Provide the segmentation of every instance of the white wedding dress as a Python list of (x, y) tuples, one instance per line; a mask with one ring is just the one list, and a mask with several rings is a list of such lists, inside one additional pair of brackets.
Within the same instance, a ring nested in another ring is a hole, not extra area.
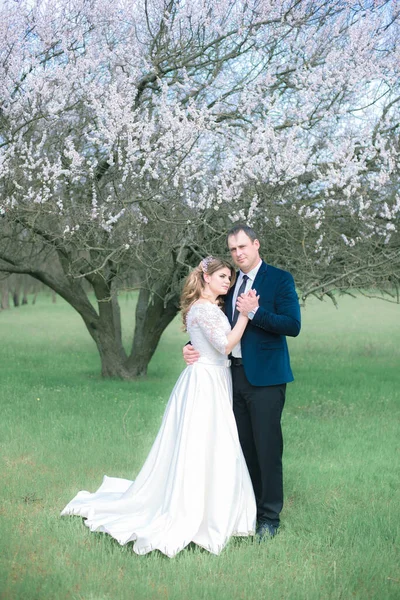
[(121, 544), (134, 541), (133, 550), (140, 555), (157, 549), (171, 558), (192, 542), (215, 554), (220, 553), (232, 535), (246, 536), (255, 534), (256, 506), (251, 481), (240, 445), (232, 408), (232, 386), (229, 362), (223, 353), (227, 343), (226, 335), (230, 330), (229, 322), (221, 309), (211, 303), (200, 303), (191, 307), (187, 317), (187, 327), (192, 344), (201, 354), (199, 361), (185, 368), (175, 385), (166, 408), (160, 429), (144, 465), (135, 481), (105, 476), (99, 489), (94, 494), (81, 490), (64, 509), (61, 515), (79, 515), (86, 518), (85, 524), (93, 531), (107, 532)]

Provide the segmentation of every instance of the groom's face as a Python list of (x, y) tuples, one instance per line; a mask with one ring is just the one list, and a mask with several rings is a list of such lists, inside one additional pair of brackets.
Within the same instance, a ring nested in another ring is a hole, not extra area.
[(258, 240), (251, 240), (244, 231), (240, 231), (235, 235), (228, 236), (228, 245), (231, 256), (235, 264), (240, 268), (242, 272), (247, 273), (253, 269), (260, 261), (259, 250), (260, 245)]

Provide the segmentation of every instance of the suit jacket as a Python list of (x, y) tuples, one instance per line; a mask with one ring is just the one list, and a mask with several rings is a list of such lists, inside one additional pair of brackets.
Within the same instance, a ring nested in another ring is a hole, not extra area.
[[(263, 260), (252, 286), (260, 297), (259, 301), (260, 305), (253, 319), (248, 324), (241, 340), (242, 360), (247, 379), (253, 386), (268, 386), (281, 384), (293, 381), (286, 336), (296, 336), (300, 333), (301, 321), (299, 302), (293, 278), (291, 273), (266, 264)], [(232, 322), (232, 306), (233, 286), (227, 295), (225, 303), (225, 312), (230, 322)]]

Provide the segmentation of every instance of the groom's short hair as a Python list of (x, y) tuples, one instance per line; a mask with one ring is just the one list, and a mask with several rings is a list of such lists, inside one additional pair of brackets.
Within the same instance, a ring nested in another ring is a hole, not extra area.
[(244, 223), (237, 223), (228, 231), (226, 239), (228, 243), (229, 236), (235, 236), (241, 231), (242, 231), (254, 242), (257, 238), (258, 240), (257, 235), (255, 231), (251, 227)]

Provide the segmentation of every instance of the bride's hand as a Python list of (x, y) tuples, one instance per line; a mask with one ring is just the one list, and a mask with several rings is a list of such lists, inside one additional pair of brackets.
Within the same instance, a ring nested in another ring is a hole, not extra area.
[(255, 289), (251, 289), (245, 294), (241, 294), (238, 298), (236, 304), (238, 311), (243, 315), (247, 316), (249, 312), (254, 311), (259, 305), (259, 297)]

